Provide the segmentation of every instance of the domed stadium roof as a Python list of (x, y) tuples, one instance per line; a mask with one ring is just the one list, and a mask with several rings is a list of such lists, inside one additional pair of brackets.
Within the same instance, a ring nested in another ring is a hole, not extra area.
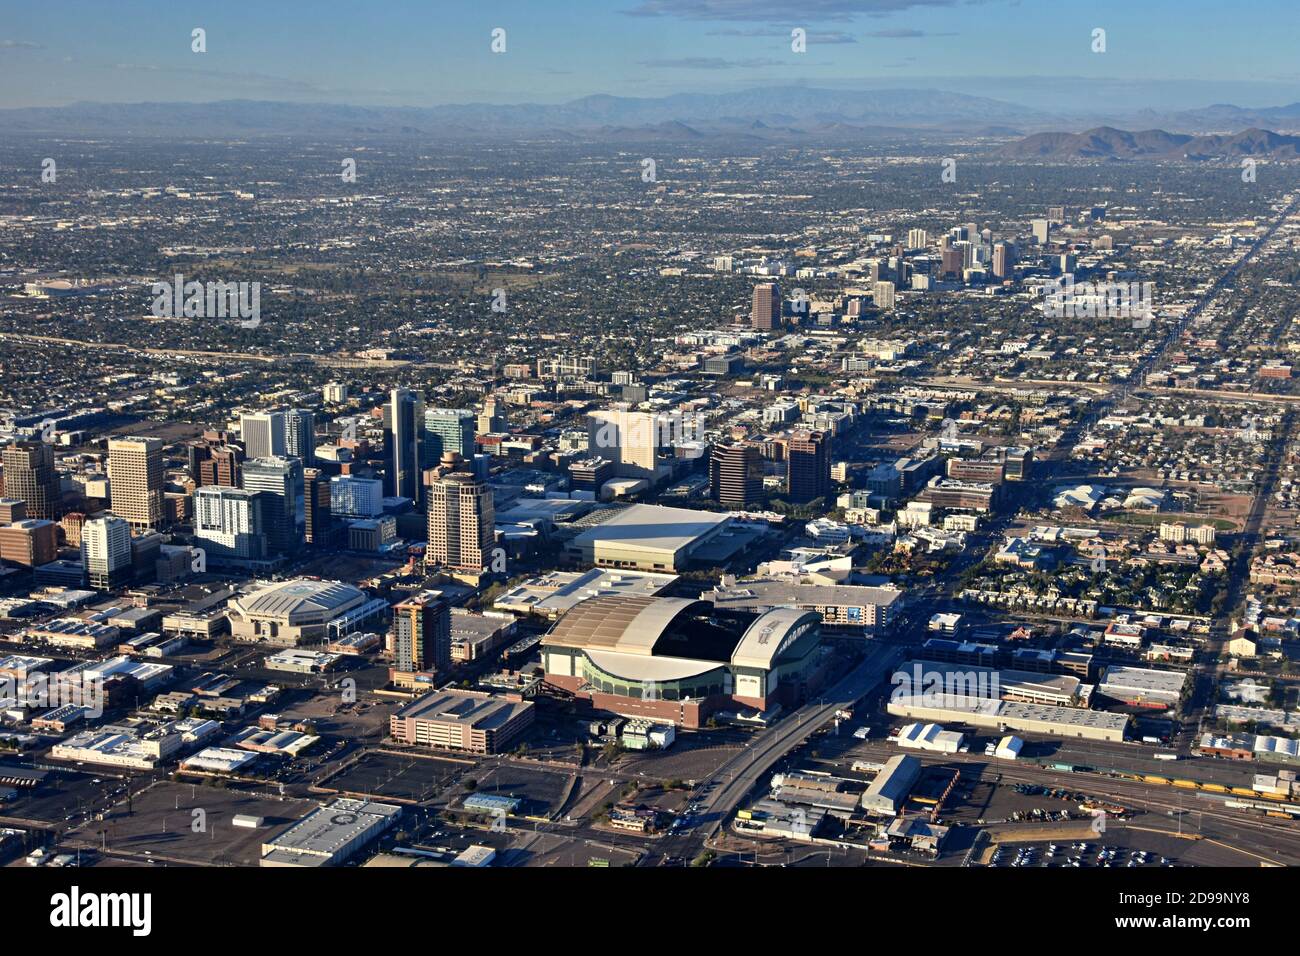
[(647, 656), (653, 655), (655, 644), (679, 615), (696, 608), (709, 608), (708, 602), (683, 598), (616, 595), (592, 598), (579, 603), (569, 610), (543, 639), (542, 644)]
[(710, 602), (685, 598), (617, 595), (586, 599), (570, 609), (541, 641), (544, 646), (582, 651), (586, 658), (607, 674), (632, 680), (670, 681), (703, 674), (729, 665), (769, 671), (804, 634), (817, 631), (821, 618), (814, 612), (793, 608), (776, 608), (759, 615), (739, 628), (725, 622), (715, 624), (699, 619), (712, 614)]
[(304, 621), (328, 619), (367, 600), (365, 593), (355, 587), (336, 581), (317, 581), (306, 579), (297, 579), (285, 582), (278, 582), (262, 587), (231, 602), (233, 609), (247, 617), (276, 618), (292, 624)]

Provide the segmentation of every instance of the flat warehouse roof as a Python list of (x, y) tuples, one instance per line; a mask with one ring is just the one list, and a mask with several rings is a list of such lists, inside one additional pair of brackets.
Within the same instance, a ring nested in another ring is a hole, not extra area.
[(731, 521), (729, 515), (653, 505), (637, 504), (617, 512), (600, 524), (590, 528), (575, 537), (573, 543), (580, 546), (606, 544), (616, 544), (623, 548), (674, 553)]
[(1181, 691), (1186, 681), (1186, 674), (1179, 671), (1168, 671), (1120, 666), (1110, 666), (1105, 669), (1100, 684), (1118, 687), (1151, 690), (1172, 693), (1177, 693)]

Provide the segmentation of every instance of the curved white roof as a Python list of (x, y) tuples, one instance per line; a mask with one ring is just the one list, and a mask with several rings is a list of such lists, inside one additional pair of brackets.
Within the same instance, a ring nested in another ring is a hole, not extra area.
[(697, 605), (707, 608), (708, 603), (686, 598), (615, 595), (591, 598), (577, 604), (569, 610), (543, 639), (543, 644), (651, 656), (657, 641), (678, 615)]
[(821, 618), (814, 612), (797, 608), (780, 607), (768, 611), (759, 616), (746, 630), (732, 655), (731, 662), (733, 666), (742, 666), (766, 669), (771, 669), (778, 655), (792, 643), (796, 630), (806, 622), (815, 626)]
[(587, 650), (586, 657), (599, 669), (610, 675), (632, 681), (674, 681), (698, 676), (725, 666), (722, 662), (672, 657), (655, 657), (633, 654)]
[(297, 579), (270, 584), (231, 602), (234, 609), (246, 616), (283, 618), (291, 623), (304, 618), (319, 617), (339, 613), (366, 600), (366, 595), (356, 587), (335, 581), (315, 581), (307, 579)]

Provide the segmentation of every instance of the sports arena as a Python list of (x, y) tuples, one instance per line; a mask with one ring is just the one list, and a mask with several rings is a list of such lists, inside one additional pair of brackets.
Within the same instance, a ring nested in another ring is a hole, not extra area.
[(719, 614), (709, 602), (684, 598), (622, 595), (590, 598), (569, 609), (541, 642), (546, 681), (601, 710), (699, 728), (717, 711), (728, 710), (771, 715), (782, 707), (796, 705), (820, 685), (828, 654), (821, 645), (820, 618), (815, 612), (781, 607), (759, 614)]

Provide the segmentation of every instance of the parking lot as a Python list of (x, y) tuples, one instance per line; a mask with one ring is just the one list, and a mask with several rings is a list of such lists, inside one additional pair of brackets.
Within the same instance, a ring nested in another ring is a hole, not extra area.
[[(261, 844), (318, 806), (314, 801), (272, 798), (233, 789), (160, 781), (142, 792), (134, 793), (129, 803), (119, 801), (103, 821), (89, 821), (70, 833), (67, 842), (76, 842), (142, 861), (151, 859), (174, 864), (256, 866), (259, 860)], [(261, 829), (234, 827), (233, 818), (237, 815), (265, 818)]]
[(382, 751), (367, 751), (345, 767), (322, 780), (321, 786), (344, 793), (359, 794), (380, 800), (389, 799), (411, 802), (421, 802), (434, 799), (462, 775), (473, 770), (475, 762), (463, 759), (454, 760)]

